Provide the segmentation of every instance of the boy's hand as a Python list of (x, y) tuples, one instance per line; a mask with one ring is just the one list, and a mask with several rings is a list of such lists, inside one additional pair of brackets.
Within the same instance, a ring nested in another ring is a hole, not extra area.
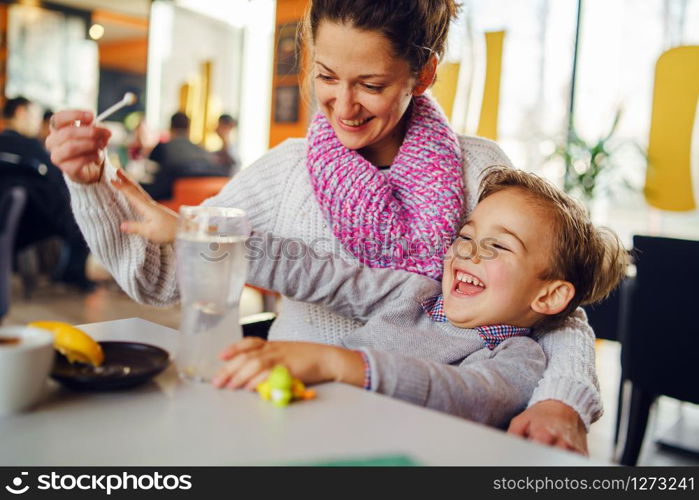
[(119, 168), (116, 179), (111, 181), (112, 186), (124, 195), (127, 200), (141, 218), (141, 221), (126, 221), (122, 223), (120, 228), (122, 232), (130, 234), (138, 234), (155, 243), (170, 243), (174, 241), (176, 236), (178, 217), (177, 213), (156, 202), (145, 192), (143, 188), (132, 180)]
[(523, 412), (512, 420), (508, 429), (508, 433), (518, 435), (534, 441), (576, 452), (588, 456), (586, 429), (577, 412), (569, 406), (557, 400), (546, 400), (535, 404)]
[(296, 342), (266, 341), (258, 338), (248, 337), (221, 352), (220, 358), (229, 361), (214, 377), (213, 384), (220, 388), (225, 387), (233, 389), (244, 388), (255, 391), (256, 386), (267, 378), (273, 367), (278, 364), (285, 365), (293, 376), (308, 384), (330, 381), (338, 381), (363, 386), (364, 366), (360, 353), (329, 345), (304, 342)]

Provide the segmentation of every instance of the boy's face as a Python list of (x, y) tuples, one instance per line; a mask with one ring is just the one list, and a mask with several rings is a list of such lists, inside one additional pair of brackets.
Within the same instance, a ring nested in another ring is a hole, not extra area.
[(551, 218), (546, 215), (545, 209), (534, 202), (522, 188), (511, 187), (492, 194), (477, 205), (446, 256), (442, 286), (444, 297), (445, 314), (451, 323), (462, 328), (503, 324), (530, 328), (541, 316), (530, 307), (547, 282), (539, 278), (548, 268), (551, 257), (554, 235)]

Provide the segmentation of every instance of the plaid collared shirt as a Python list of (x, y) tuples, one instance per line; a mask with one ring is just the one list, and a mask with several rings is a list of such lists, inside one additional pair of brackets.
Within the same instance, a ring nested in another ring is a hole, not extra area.
[[(475, 328), (478, 332), (482, 339), (488, 349), (493, 350), (502, 342), (508, 338), (516, 336), (528, 336), (531, 332), (531, 328), (526, 328), (507, 325), (490, 325), (488, 326), (480, 326)], [(442, 323), (448, 321), (444, 311), (444, 298), (442, 294), (426, 300), (421, 304), (426, 313), (433, 321)]]

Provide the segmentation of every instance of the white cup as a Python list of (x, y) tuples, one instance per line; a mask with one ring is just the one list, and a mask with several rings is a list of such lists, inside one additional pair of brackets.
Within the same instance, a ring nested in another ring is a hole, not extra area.
[(0, 327), (0, 416), (22, 411), (29, 408), (38, 402), (44, 391), (47, 378), (50, 372), (54, 361), (53, 336), (50, 332), (35, 328), (19, 326)]

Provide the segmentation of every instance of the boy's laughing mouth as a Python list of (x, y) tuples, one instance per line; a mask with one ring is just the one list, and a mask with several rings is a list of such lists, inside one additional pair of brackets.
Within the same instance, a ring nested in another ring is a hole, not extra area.
[(454, 271), (454, 281), (452, 290), (452, 294), (458, 296), (473, 296), (479, 294), (485, 290), (486, 286), (482, 280), (476, 276), (470, 273), (469, 273), (456, 269)]

